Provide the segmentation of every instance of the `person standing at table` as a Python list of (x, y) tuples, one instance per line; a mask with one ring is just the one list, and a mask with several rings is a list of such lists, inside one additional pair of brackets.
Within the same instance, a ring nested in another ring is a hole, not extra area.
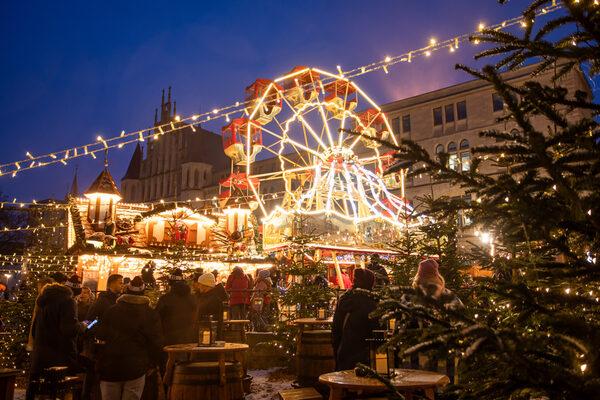
[(109, 307), (99, 320), (96, 337), (106, 342), (98, 360), (98, 370), (100, 378), (100, 386), (103, 400), (129, 400), (140, 399), (144, 388), (146, 375), (152, 373), (159, 361), (163, 345), (161, 324), (158, 313), (150, 307), (150, 299), (144, 295), (145, 286), (141, 276), (136, 276), (128, 285), (124, 294), (119, 297), (115, 305)]
[(367, 269), (355, 269), (353, 287), (340, 297), (333, 319), (332, 332), (332, 341), (337, 371), (353, 369), (358, 362), (369, 365), (369, 345), (366, 339), (373, 338), (373, 331), (378, 328), (378, 320), (369, 318), (369, 314), (376, 308), (377, 302), (367, 294), (356, 292), (357, 288), (372, 291), (375, 281), (374, 273)]
[[(77, 321), (76, 310), (77, 306), (71, 289), (61, 283), (46, 284), (36, 302), (38, 307), (34, 321), (33, 337), (34, 341), (30, 373), (30, 382), (40, 377), (45, 369), (54, 366), (67, 366), (69, 375), (74, 375), (80, 371), (80, 366), (77, 360), (76, 342), (77, 336), (87, 330), (87, 323)], [(33, 398), (35, 394), (31, 383), (27, 389), (26, 396), (28, 400)]]
[(194, 335), (198, 332), (199, 326), (198, 322), (211, 319), (218, 322), (217, 340), (222, 340), (223, 334), (223, 302), (227, 299), (227, 295), (221, 284), (215, 285), (215, 277), (213, 273), (209, 272), (200, 276), (197, 281), (196, 308), (194, 325)]
[(164, 340), (165, 345), (191, 343), (195, 340), (192, 330), (192, 325), (194, 314), (195, 304), (194, 297), (191, 293), (191, 289), (183, 277), (183, 273), (180, 269), (176, 269), (169, 277), (169, 282), (170, 288), (169, 292), (160, 297), (156, 306), (156, 310), (160, 316)]
[(230, 306), (231, 318), (234, 320), (241, 320), (246, 319), (246, 306), (248, 303), (249, 292), (251, 288), (249, 280), (241, 267), (235, 266), (226, 283), (226, 288), (230, 293)]
[[(107, 280), (107, 290), (99, 293), (95, 300), (90, 307), (85, 320), (92, 321), (96, 319), (100, 320), (108, 308), (115, 304), (123, 289), (123, 276), (119, 274), (111, 274)], [(99, 356), (98, 352), (101, 351), (98, 346), (95, 345), (94, 338), (97, 328), (97, 324), (86, 333), (83, 346), (86, 350), (86, 356), (91, 360), (86, 368), (86, 373), (82, 393), (82, 400), (88, 400), (92, 397), (92, 393), (98, 391), (99, 382), (95, 365), (96, 361)]]

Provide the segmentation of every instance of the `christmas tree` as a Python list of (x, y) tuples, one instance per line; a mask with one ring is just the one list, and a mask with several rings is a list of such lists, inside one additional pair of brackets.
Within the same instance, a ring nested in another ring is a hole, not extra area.
[[(489, 145), (471, 149), (474, 158), (467, 172), (451, 168), (446, 154), (434, 159), (415, 142), (405, 141), (399, 146), (396, 167), (418, 165), (413, 174), (428, 173), (436, 180), (448, 180), (473, 194), (476, 200), (463, 206), (471, 215), (474, 225), (492, 233), (493, 253), (487, 248), (473, 249), (482, 268), (509, 273), (491, 278), (478, 278), (464, 309), (450, 310), (440, 301), (423, 295), (419, 302), (407, 304), (394, 294), (382, 301), (379, 313), (384, 318), (418, 318), (424, 328), (401, 331), (393, 339), (402, 356), (417, 353), (455, 354), (459, 359), (459, 381), (445, 395), (468, 399), (543, 398), (558, 399), (597, 398), (600, 391), (600, 322), (600, 270), (597, 259), (600, 243), (600, 131), (596, 120), (600, 106), (584, 92), (570, 92), (562, 86), (560, 78), (576, 68), (586, 68), (590, 79), (595, 79), (600, 69), (600, 8), (594, 0), (563, 1), (564, 14), (539, 26), (536, 20), (553, 1), (535, 0), (523, 13), (523, 34), (484, 29), (470, 40), (493, 45), (475, 58), (500, 57), (499, 61), (478, 71), (459, 64), (457, 68), (489, 83), (504, 100), (508, 112), (500, 121), (514, 121), (521, 129), (511, 133), (495, 130), (480, 132), (481, 136), (490, 138)], [(533, 62), (540, 62), (528, 81), (518, 85), (507, 82), (500, 73)], [(503, 168), (501, 173), (491, 176), (480, 171), (486, 163)], [(553, 80), (547, 84), (535, 77), (542, 72), (552, 74)], [(446, 221), (456, 217), (448, 214)], [(546, 124), (533, 123), (542, 119)]]

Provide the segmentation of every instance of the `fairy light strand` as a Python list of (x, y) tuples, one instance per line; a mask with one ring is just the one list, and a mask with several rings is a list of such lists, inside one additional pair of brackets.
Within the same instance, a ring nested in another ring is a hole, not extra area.
[[(0, 176), (10, 175), (15, 178), (18, 173), (57, 163), (67, 164), (68, 160), (89, 155), (96, 159), (95, 152), (124, 147), (125, 145), (144, 141), (150, 138), (156, 139), (160, 136), (191, 127), (195, 131), (194, 125), (220, 118), (230, 119), (230, 115), (240, 112), (245, 113), (244, 107), (254, 100), (242, 101), (237, 101), (233, 104), (189, 117), (183, 118), (176, 116), (177, 125), (171, 122), (128, 133), (122, 132), (117, 136), (105, 139), (98, 135), (96, 142), (41, 155), (33, 155), (30, 151), (26, 152), (27, 158), (21, 160), (0, 164)], [(347, 79), (380, 70), (387, 72), (389, 67), (402, 62), (411, 62), (414, 58), (422, 56), (430, 56), (433, 52), (445, 49), (454, 52), (460, 44), (468, 41), (471, 36), (480, 33), (482, 29), (501, 30), (517, 25), (528, 24), (521, 15), (494, 25), (479, 25), (479, 30), (457, 36), (443, 41), (431, 40), (428, 46), (417, 49), (395, 56), (387, 56), (381, 60), (346, 71), (338, 65), (339, 76)], [(555, 3), (536, 12), (536, 17), (562, 9), (564, 5)], [(336, 78), (324, 78), (323, 82), (332, 81)], [(292, 88), (282, 92), (296, 90)]]

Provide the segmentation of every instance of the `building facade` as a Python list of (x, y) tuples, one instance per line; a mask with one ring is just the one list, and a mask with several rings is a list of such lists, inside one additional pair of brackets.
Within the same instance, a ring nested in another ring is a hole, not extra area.
[[(381, 106), (389, 119), (392, 129), (399, 139), (409, 139), (416, 142), (432, 155), (443, 152), (449, 154), (448, 164), (450, 168), (468, 170), (471, 162), (471, 147), (494, 144), (495, 139), (479, 136), (480, 131), (493, 130), (512, 132), (520, 130), (515, 121), (503, 122), (496, 121), (507, 114), (507, 109), (501, 98), (486, 81), (474, 80), (390, 103)], [(418, 206), (420, 196), (431, 195), (436, 198), (442, 196), (455, 197), (464, 196), (464, 190), (447, 182), (433, 182), (428, 175), (422, 175), (405, 181), (405, 197), (414, 204)], [(581, 69), (576, 68), (561, 79), (558, 84), (568, 89), (571, 94), (577, 91), (586, 92), (591, 98), (592, 94), (588, 81)], [(530, 75), (539, 64), (534, 64), (515, 71), (502, 73), (502, 77), (513, 85), (518, 86), (531, 79)], [(504, 171), (495, 165), (494, 160), (490, 159), (482, 162), (479, 171), (489, 174), (496, 174)], [(532, 117), (532, 123), (536, 129), (545, 132), (548, 121), (539, 117)], [(553, 71), (549, 71), (536, 77), (540, 83), (551, 85)], [(570, 118), (579, 119), (585, 116), (578, 111), (571, 114)]]

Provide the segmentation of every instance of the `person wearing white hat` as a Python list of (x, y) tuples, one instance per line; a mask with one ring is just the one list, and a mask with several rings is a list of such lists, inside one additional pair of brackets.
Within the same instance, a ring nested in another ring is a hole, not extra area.
[(215, 278), (213, 274), (209, 272), (200, 276), (197, 281), (196, 306), (195, 327), (194, 332), (198, 332), (198, 321), (206, 320), (210, 318), (213, 320), (218, 322), (218, 330), (217, 339), (222, 340), (223, 302), (227, 299), (226, 292), (223, 296), (224, 291), (218, 290)]

